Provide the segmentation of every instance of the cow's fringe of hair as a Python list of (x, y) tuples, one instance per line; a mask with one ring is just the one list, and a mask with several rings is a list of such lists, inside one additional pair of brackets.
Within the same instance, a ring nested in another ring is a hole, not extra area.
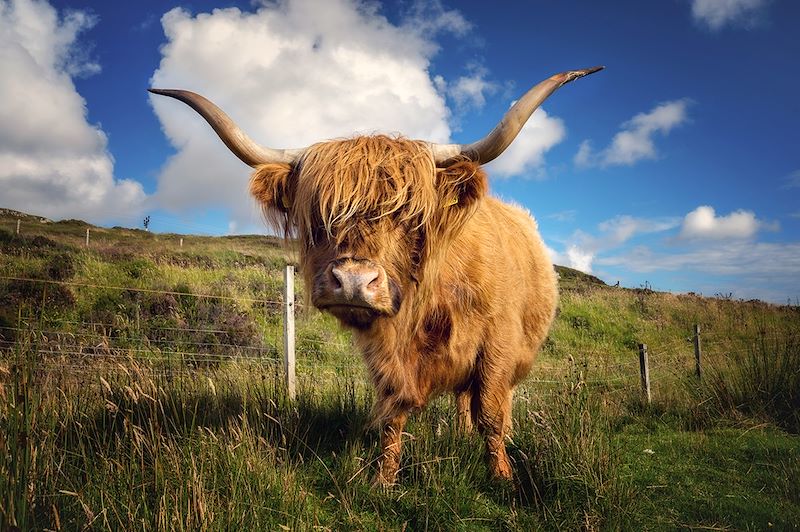
[[(426, 237), (420, 252), (420, 260), (425, 270), (417, 273), (420, 283), (417, 296), (420, 303), (431, 295), (428, 280), (436, 278), (442, 253), (449, 245), (449, 239), (455, 236), (477, 206), (476, 199), (486, 192), (486, 179), (479, 165), (467, 160), (457, 162), (444, 169), (437, 169), (430, 149), (426, 142), (382, 135), (374, 135), (317, 144), (308, 149), (298, 171), (294, 205), (307, 205), (318, 201), (318, 209), (299, 208), (293, 209), (290, 222), (312, 242), (314, 229), (321, 225), (331, 238), (344, 239), (362, 220), (375, 221), (385, 217), (393, 217), (396, 224), (411, 224), (410, 229), (422, 229)], [(460, 201), (469, 204), (455, 207)], [(479, 173), (478, 185), (474, 186)]]
[[(308, 149), (300, 165), (295, 196), (293, 200), (294, 205), (310, 205), (312, 201), (318, 203), (318, 209), (299, 208), (292, 211), (292, 223), (311, 240), (315, 228), (321, 225), (330, 237), (344, 238), (359, 220), (375, 221), (384, 217), (397, 216), (397, 223), (411, 222), (422, 226), (428, 223), (439, 206), (435, 180), (435, 166), (429, 147), (423, 142), (377, 135), (316, 144)], [(322, 219), (316, 218), (317, 212)]]

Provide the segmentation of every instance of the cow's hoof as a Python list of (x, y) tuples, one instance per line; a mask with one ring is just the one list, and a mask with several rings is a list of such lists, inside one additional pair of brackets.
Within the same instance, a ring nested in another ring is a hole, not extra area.
[(384, 473), (379, 472), (375, 477), (372, 483), (372, 487), (376, 489), (380, 489), (386, 491), (392, 488), (397, 485), (396, 478), (396, 473), (390, 477), (387, 477)]
[(513, 483), (513, 472), (510, 464), (507, 459), (498, 461), (492, 465), (491, 471), (493, 479), (498, 481), (505, 482)]
[(492, 482), (500, 486), (510, 486), (515, 485), (515, 480), (512, 474), (507, 474), (509, 475), (503, 474), (499, 474), (496, 472), (492, 472)]

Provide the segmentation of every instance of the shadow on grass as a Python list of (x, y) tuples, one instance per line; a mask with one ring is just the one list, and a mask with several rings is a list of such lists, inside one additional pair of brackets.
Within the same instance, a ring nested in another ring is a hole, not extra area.
[[(151, 368), (130, 368), (124, 373), (101, 373), (82, 382), (65, 374), (62, 381), (30, 382), (29, 394), (48, 394), (41, 402), (49, 408), (48, 421), (40, 420), (38, 446), (59, 469), (48, 490), (92, 493), (94, 507), (104, 506), (107, 495), (121, 506), (143, 504), (145, 522), (164, 494), (244, 492), (258, 494), (270, 516), (276, 508), (296, 516), (308, 511), (323, 522), (358, 528), (415, 528), (451, 529), (489, 522), (510, 529), (571, 528), (624, 525), (626, 516), (619, 502), (629, 494), (627, 485), (614, 482), (613, 461), (602, 433), (605, 425), (594, 422), (585, 394), (567, 394), (551, 403), (530, 405), (538, 414), (525, 410), (516, 415), (515, 443), (509, 445), (519, 483), (515, 485), (489, 480), (482, 439), (476, 434), (462, 435), (455, 426), (455, 409), (448, 399), (436, 401), (411, 420), (403, 455), (399, 487), (386, 492), (370, 486), (378, 452), (377, 433), (367, 430), (371, 395), (347, 376), (303, 389), (294, 403), (287, 400), (278, 374), (270, 369), (230, 366), (225, 370), (210, 369), (179, 375), (159, 374)], [(82, 507), (67, 498), (58, 509), (78, 524)], [(224, 499), (215, 502), (218, 514), (230, 517)], [(48, 516), (37, 516), (35, 522), (50, 522)]]

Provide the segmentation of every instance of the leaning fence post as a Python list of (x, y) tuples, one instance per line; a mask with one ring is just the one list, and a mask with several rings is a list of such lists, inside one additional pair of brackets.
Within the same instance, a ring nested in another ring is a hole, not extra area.
[(287, 391), (289, 399), (294, 401), (296, 396), (295, 381), (295, 341), (294, 288), (294, 266), (287, 264), (285, 270), (284, 319), (284, 360)]
[(90, 231), (88, 227), (86, 230), (85, 245), (88, 249), (89, 245), (89, 237)]
[(699, 324), (694, 324), (694, 347), (696, 367), (696, 376), (701, 379), (701, 347), (700, 332), (700, 328)]
[(651, 395), (650, 382), (649, 367), (647, 347), (646, 344), (639, 344), (639, 351), (640, 373), (643, 393), (645, 394), (648, 404), (651, 404)]

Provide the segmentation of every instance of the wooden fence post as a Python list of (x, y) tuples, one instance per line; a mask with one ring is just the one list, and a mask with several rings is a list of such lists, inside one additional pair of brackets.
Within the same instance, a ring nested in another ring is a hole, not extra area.
[(180, 238), (180, 243), (179, 245), (181, 249), (183, 246), (183, 238)]
[(701, 347), (700, 332), (700, 328), (699, 324), (694, 324), (694, 347), (696, 367), (696, 375), (698, 379), (701, 378)]
[(21, 220), (19, 219), (17, 219), (16, 228), (16, 234), (19, 235), (20, 231), (20, 226)]
[(88, 227), (86, 230), (85, 245), (88, 249), (89, 245), (89, 239), (90, 231)]
[(296, 396), (295, 377), (295, 319), (294, 310), (295, 306), (294, 301), (294, 266), (287, 264), (285, 270), (284, 319), (284, 358), (287, 393), (290, 400), (294, 401)]
[(647, 347), (646, 344), (639, 344), (639, 351), (640, 373), (643, 393), (645, 394), (648, 404), (651, 404), (651, 393), (650, 382), (649, 367)]

